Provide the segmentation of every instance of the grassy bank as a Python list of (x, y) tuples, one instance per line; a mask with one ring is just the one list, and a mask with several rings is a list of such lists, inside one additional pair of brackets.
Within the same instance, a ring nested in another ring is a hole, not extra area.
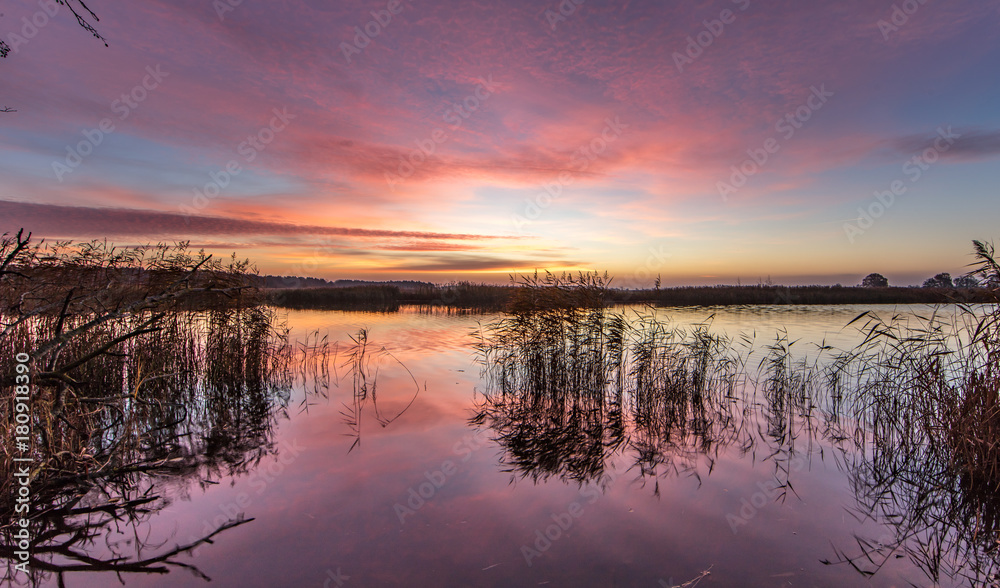
[(510, 300), (514, 291), (511, 287), (462, 282), (441, 286), (421, 286), (403, 291), (399, 287), (390, 285), (371, 285), (336, 287), (292, 288), (268, 289), (265, 294), (268, 303), (277, 307), (296, 309), (337, 310), (351, 310), (385, 312), (393, 312), (403, 305), (412, 305), (493, 311), (502, 310)]
[(891, 287), (878, 288), (831, 286), (716, 286), (712, 287), (691, 287), (662, 289), (658, 292), (646, 290), (636, 294), (635, 298), (665, 307), (678, 306), (776, 305), (801, 305), (858, 304), (870, 305), (883, 304), (941, 304), (957, 302), (972, 303), (993, 301), (990, 292), (984, 288), (971, 289), (941, 288)]
[(266, 299), (269, 304), (277, 307), (295, 309), (340, 310), (355, 310), (381, 312), (392, 312), (399, 309), (401, 303), (400, 289), (395, 286), (373, 285), (369, 286), (297, 288), (273, 289), (266, 290)]

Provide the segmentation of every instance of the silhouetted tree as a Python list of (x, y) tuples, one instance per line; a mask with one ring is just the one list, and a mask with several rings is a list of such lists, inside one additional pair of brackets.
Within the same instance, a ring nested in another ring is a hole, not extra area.
[(871, 273), (862, 280), (861, 285), (862, 287), (875, 288), (888, 287), (888, 279), (878, 273)]
[(955, 288), (977, 288), (981, 286), (979, 279), (972, 275), (963, 275), (955, 278), (954, 283)]
[(923, 283), (923, 287), (928, 288), (953, 288), (954, 286), (952, 279), (949, 273), (946, 272), (935, 275), (933, 278), (929, 278)]

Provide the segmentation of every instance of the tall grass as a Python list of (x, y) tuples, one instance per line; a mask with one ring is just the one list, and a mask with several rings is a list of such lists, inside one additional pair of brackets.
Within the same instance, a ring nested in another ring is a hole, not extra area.
[[(1000, 492), (1000, 375), (997, 368), (1000, 357), (1000, 307), (995, 304), (981, 311), (966, 306), (955, 324), (946, 324), (935, 314), (921, 319), (918, 325), (905, 324), (897, 316), (885, 322), (871, 313), (864, 313), (855, 319), (868, 336), (855, 351), (856, 412), (864, 417), (877, 439), (900, 444), (912, 441), (915, 430), (920, 435), (915, 441), (924, 442), (970, 485)], [(1000, 272), (991, 247), (975, 241), (978, 262), (976, 271), (986, 280), (998, 280)]]
[[(208, 438), (233, 430), (248, 431), (246, 421), (259, 420), (272, 402), (266, 398), (287, 360), (287, 344), (271, 310), (261, 304), (245, 262), (232, 261), (227, 267), (203, 254), (190, 254), (184, 244), (119, 249), (102, 242), (32, 248), (24, 237), (4, 240), (5, 273), (0, 276), (0, 334), (0, 371), (5, 383), (0, 432), (13, 438), (12, 384), (15, 355), (26, 352), (31, 358), (33, 451), (38, 470), (32, 484), (42, 488), (48, 480), (134, 469), (171, 455), (171, 449), (155, 441), (174, 436), (173, 427), (194, 422), (191, 411), (203, 408), (213, 416)], [(14, 450), (5, 444), (0, 466), (8, 474)], [(10, 476), (2, 475), (3, 484), (10, 484)]]
[[(616, 446), (623, 442), (621, 423), (622, 399), (620, 390), (606, 394), (607, 387), (619, 374), (610, 362), (624, 353), (623, 323), (607, 313), (602, 295), (607, 282), (597, 275), (565, 276), (536, 275), (527, 278), (514, 296), (507, 317), (488, 326), (482, 335), (477, 350), (487, 368), (488, 402), (476, 418), (477, 423), (488, 423), (500, 430), (503, 445), (508, 448), (508, 462), (513, 469), (530, 472), (537, 478), (558, 475), (580, 480), (588, 479), (603, 472), (606, 446)], [(562, 451), (538, 451), (547, 447), (559, 447)]]
[[(0, 402), (0, 435), (13, 439), (13, 360), (18, 353), (28, 353), (31, 366), (30, 428), (32, 465), (30, 517), (32, 583), (54, 574), (61, 585), (72, 572), (164, 573), (171, 567), (186, 568), (200, 576), (204, 574), (181, 558), (220, 532), (248, 521), (239, 518), (165, 551), (158, 545), (143, 545), (139, 526), (169, 503), (161, 495), (166, 486), (211, 483), (211, 479), (247, 473), (276, 451), (273, 425), (286, 414), (293, 380), (327, 372), (329, 345), (317, 337), (293, 348), (274, 310), (266, 305), (252, 266), (234, 258), (227, 265), (203, 253), (190, 253), (186, 244), (118, 248), (103, 242), (33, 245), (23, 232), (0, 239), (0, 375), (4, 384)], [(0, 454), (0, 514), (9, 522), (14, 506), (10, 483), (15, 448), (5, 443)], [(106, 546), (107, 558), (90, 555), (97, 539), (132, 528), (137, 542)], [(0, 527), (0, 553), (14, 562), (14, 528), (6, 521)], [(15, 577), (10, 566), (5, 578)]]
[[(156, 500), (148, 474), (165, 473), (172, 479), (230, 474), (251, 469), (263, 456), (274, 452), (271, 433), (274, 419), (284, 411), (291, 385), (287, 333), (264, 304), (251, 265), (233, 258), (227, 265), (203, 253), (191, 253), (185, 244), (119, 248), (105, 242), (34, 244), (23, 232), (0, 239), (0, 435), (14, 439), (14, 360), (21, 353), (30, 356), (30, 416), (27, 451), (4, 442), (0, 451), (0, 512), (7, 522), (14, 511), (12, 458), (31, 456), (32, 568), (42, 573), (66, 570), (48, 556), (69, 554), (95, 537), (94, 512), (109, 514), (100, 525), (110, 524), (114, 517), (148, 511)], [(83, 560), (75, 568), (133, 571), (163, 563)], [(13, 528), (6, 522), (0, 530), (7, 541)]]
[[(711, 462), (720, 450), (733, 444), (748, 452), (761, 437), (749, 426), (756, 404), (735, 405), (737, 394), (756, 394), (756, 388), (748, 385), (747, 359), (752, 341), (735, 341), (711, 333), (711, 321), (686, 330), (661, 319), (653, 309), (616, 310), (608, 307), (607, 280), (599, 275), (573, 277), (548, 275), (524, 281), (505, 316), (481, 328), (477, 350), (487, 388), (473, 423), (493, 427), (505, 452), (503, 462), (510, 471), (538, 480), (552, 476), (583, 482), (602, 475), (612, 454), (630, 446), (640, 456), (636, 464), (644, 476), (662, 468), (699, 477), (694, 463), (705, 457)], [(791, 392), (776, 385), (771, 387), (771, 404), (787, 406), (781, 395)], [(774, 443), (776, 435), (764, 440)]]
[(854, 352), (847, 377), (853, 384), (852, 411), (859, 422), (857, 442), (868, 454), (849, 463), (860, 515), (889, 524), (894, 538), (879, 544), (859, 538), (856, 550), (838, 552), (839, 561), (849, 563), (867, 575), (875, 572), (896, 552), (905, 553), (934, 583), (950, 577), (976, 585), (995, 580), (1000, 570), (1000, 467), (1000, 379), (997, 368), (1000, 357), (1000, 307), (996, 296), (1000, 270), (992, 246), (976, 241), (974, 245), (977, 261), (973, 271), (988, 284), (995, 304), (983, 308), (965, 307), (954, 324), (945, 323), (935, 314), (918, 319), (918, 324), (908, 324), (897, 316), (885, 321), (867, 312), (855, 319), (867, 337)]
[[(137, 527), (167, 504), (161, 497), (164, 485), (190, 484), (247, 473), (278, 450), (273, 441), (275, 423), (285, 410), (291, 389), (290, 350), (275, 331), (265, 308), (249, 311), (181, 311), (169, 313), (157, 322), (158, 330), (128, 338), (105, 354), (68, 372), (74, 382), (61, 389), (39, 384), (32, 399), (33, 466), (31, 515), (32, 543), (30, 568), (38, 581), (50, 572), (60, 576), (73, 571), (113, 571), (135, 573), (165, 569), (181, 556), (217, 533), (244, 521), (234, 520), (204, 536), (144, 559), (139, 545), (131, 556), (124, 547), (112, 550), (117, 556), (104, 560), (87, 554), (100, 537), (123, 525)], [(133, 323), (115, 321), (88, 335), (75, 337), (60, 349), (66, 357), (77, 357), (121, 333), (132, 333)], [(37, 346), (37, 335), (45, 336), (45, 320), (22, 322), (21, 336), (4, 338), (4, 345), (29, 350)], [(0, 505), (6, 521), (13, 509), (11, 489), (5, 488)], [(11, 410), (5, 410), (0, 427), (9, 430)], [(4, 463), (10, 463), (13, 448), (5, 444)], [(13, 530), (5, 524), (0, 535), (6, 539)], [(67, 329), (84, 319), (68, 319), (64, 323)], [(146, 546), (156, 553), (160, 546)]]

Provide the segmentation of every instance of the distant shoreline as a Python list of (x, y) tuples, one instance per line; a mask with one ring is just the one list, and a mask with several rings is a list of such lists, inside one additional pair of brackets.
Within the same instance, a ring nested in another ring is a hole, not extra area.
[[(644, 303), (662, 307), (711, 306), (886, 304), (990, 303), (996, 301), (988, 288), (961, 288), (801, 286), (755, 285), (751, 286), (699, 286), (636, 290), (608, 289), (605, 294), (606, 304)], [(453, 285), (437, 286), (428, 284), (409, 288), (380, 284), (333, 287), (269, 288), (265, 290), (268, 303), (278, 307), (297, 309), (364, 310), (394, 310), (404, 305), (413, 305), (486, 310), (504, 310), (517, 286), (505, 286), (462, 283)]]

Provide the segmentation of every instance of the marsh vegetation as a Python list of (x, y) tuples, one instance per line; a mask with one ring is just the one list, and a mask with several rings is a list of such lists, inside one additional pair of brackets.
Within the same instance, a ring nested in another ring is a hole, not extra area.
[[(285, 332), (253, 284), (250, 264), (233, 259), (225, 265), (206, 255), (189, 252), (185, 244), (119, 248), (103, 243), (32, 245), (29, 236), (19, 233), (0, 242), (0, 372), (4, 379), (0, 431), (5, 439), (28, 438), (24, 446), (5, 442), (0, 461), (0, 510), (4, 518), (2, 551), (12, 565), (14, 548), (14, 457), (30, 458), (32, 559), (29, 564), (36, 581), (53, 572), (62, 584), (64, 573), (72, 571), (162, 572), (176, 563), (175, 558), (241, 521), (233, 521), (158, 557), (118, 556), (102, 560), (89, 556), (87, 548), (112, 523), (142, 520), (165, 505), (157, 490), (165, 480), (194, 480), (243, 474), (276, 449), (270, 440), (275, 419), (285, 411), (291, 387), (291, 350)], [(14, 421), (15, 358), (20, 354), (30, 356), (29, 421)]]
[[(710, 323), (680, 329), (652, 310), (609, 309), (606, 279), (595, 275), (547, 277), (527, 280), (517, 292), (507, 314), (481, 328), (477, 349), (486, 388), (472, 424), (491, 428), (502, 451), (501, 465), (515, 477), (539, 481), (552, 477), (579, 484), (604, 477), (615, 459), (627, 453), (634, 460), (628, 467), (638, 479), (652, 481), (657, 494), (663, 476), (689, 475), (698, 478), (712, 471), (715, 458), (726, 448), (772, 462), (780, 501), (795, 491), (792, 462), (810, 456), (809, 448), (818, 440), (832, 445), (852, 484), (858, 520), (873, 520), (892, 529), (891, 537), (857, 538), (853, 546), (837, 545), (827, 562), (851, 566), (871, 577), (889, 558), (905, 555), (935, 583), (948, 580), (978, 584), (994, 580), (1000, 570), (1000, 499), (1000, 306), (963, 307), (956, 323), (948, 324), (936, 315), (884, 319), (867, 311), (850, 323), (863, 334), (863, 343), (847, 351), (818, 346), (812, 359), (795, 358), (787, 335), (763, 346), (745, 335), (732, 339), (712, 334)], [(992, 247), (976, 241), (977, 264), (973, 273), (988, 283), (1000, 283), (1000, 270)], [(754, 364), (749, 358), (756, 348), (760, 357)]]
[[(836, 540), (815, 559), (871, 577), (902, 555), (932, 581), (988, 585), (1000, 571), (996, 545), (1000, 537), (1000, 310), (995, 289), (979, 288), (975, 297), (994, 304), (961, 304), (956, 315), (862, 312), (847, 326), (860, 332), (860, 344), (843, 350), (821, 343), (809, 348), (781, 331), (774, 338), (719, 333), (712, 316), (682, 325), (671, 321), (656, 300), (625, 307), (609, 276), (536, 274), (483, 294), (481, 299), (504, 307), (473, 334), (475, 354), (483, 371), (470, 425), (486, 430), (499, 452), (499, 467), (517, 480), (568, 485), (600, 484), (625, 472), (652, 495), (682, 479), (700, 486), (732, 456), (766, 466), (776, 501), (798, 501), (803, 462), (829, 458), (849, 481), (858, 528), (871, 521), (880, 532)], [(423, 374), (366, 327), (353, 328), (344, 344), (313, 331), (294, 341), (249, 263), (233, 259), (223, 263), (180, 244), (120, 249), (103, 243), (34, 245), (21, 233), (0, 243), (0, 373), (5, 378), (0, 433), (14, 438), (13, 360), (20, 352), (31, 355), (32, 582), (39, 583), (80, 573), (161, 573), (180, 568), (206, 578), (188, 557), (218, 534), (251, 521), (241, 516), (218, 521), (172, 546), (135, 542), (107, 543), (107, 537), (139, 531), (186, 489), (247, 476), (279, 451), (276, 425), (290, 414), (294, 389), (302, 392), (298, 413), (324, 409), (331, 385), (346, 382), (339, 420), (343, 454), (358, 457), (363, 437), (402, 419), (428, 388)], [(367, 310), (397, 311), (398, 287), (337, 287), (342, 303)], [(1000, 284), (1000, 271), (992, 247), (976, 242), (974, 275), (985, 284)], [(1, 511), (11, 521), (14, 446), (4, 445)], [(0, 528), (0, 557), (15, 562), (14, 526)], [(479, 291), (475, 285), (456, 286), (447, 297), (475, 306)], [(433, 360), (439, 340), (422, 351)]]
[[(662, 307), (764, 305), (915, 304), (985, 303), (992, 300), (989, 289), (981, 286), (936, 285), (932, 287), (798, 286), (784, 286), (761, 282), (756, 285), (731, 285), (655, 288), (621, 288), (610, 280), (604, 285), (603, 296), (606, 302), (620, 305), (645, 304)], [(463, 282), (441, 285), (422, 285), (404, 290), (394, 285), (375, 284), (332, 287), (295, 287), (266, 289), (267, 303), (281, 308), (383, 312), (398, 312), (402, 306), (414, 306), (427, 309), (447, 308), (484, 313), (507, 311), (516, 303), (525, 279), (534, 280), (535, 276), (523, 277), (511, 276), (509, 285), (501, 285)]]
[[(366, 408), (383, 428), (407, 410), (420, 391), (415, 379), (410, 403), (390, 414), (380, 409), (378, 398), (379, 372), (389, 362), (407, 370), (386, 348), (370, 345), (364, 328), (356, 333), (339, 357), (340, 344), (312, 331), (295, 341), (273, 307), (268, 306), (252, 265), (234, 258), (225, 264), (201, 252), (190, 252), (186, 243), (120, 248), (102, 242), (35, 244), (23, 232), (0, 241), (0, 372), (4, 380), (0, 432), (7, 440), (26, 439), (24, 446), (5, 442), (0, 457), (0, 555), (7, 563), (6, 579), (21, 578), (13, 566), (27, 562), (32, 585), (52, 580), (63, 586), (70, 576), (84, 574), (163, 574), (178, 568), (206, 580), (210, 578), (189, 560), (195, 550), (223, 532), (254, 520), (234, 512), (170, 546), (142, 539), (149, 521), (192, 487), (205, 488), (219, 480), (247, 477), (282, 450), (274, 438), (278, 422), (289, 417), (293, 386), (306, 390), (297, 409), (305, 413), (345, 376), (354, 398), (344, 413), (355, 446), (361, 443), (361, 424)], [(29, 357), (28, 421), (16, 421), (14, 388), (17, 356)], [(15, 515), (15, 458), (30, 459), (30, 509)], [(19, 558), (18, 518), (30, 520), (30, 559)]]

